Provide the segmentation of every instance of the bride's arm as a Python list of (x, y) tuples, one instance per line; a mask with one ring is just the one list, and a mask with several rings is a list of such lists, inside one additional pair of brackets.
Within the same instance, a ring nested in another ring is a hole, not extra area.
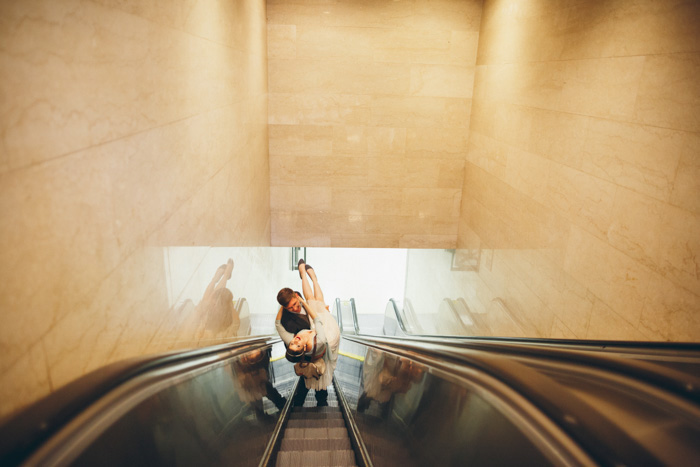
[(327, 343), (327, 338), (325, 334), (324, 323), (322, 318), (318, 316), (318, 315), (306, 301), (300, 298), (302, 304), (309, 315), (310, 319), (314, 321), (314, 328), (316, 332), (317, 339), (317, 343), (321, 344), (322, 342), (323, 344)]

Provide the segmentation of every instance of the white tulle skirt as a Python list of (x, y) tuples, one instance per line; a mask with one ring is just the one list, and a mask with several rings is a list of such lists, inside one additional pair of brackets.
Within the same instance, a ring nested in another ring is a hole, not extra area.
[(333, 375), (337, 364), (340, 336), (340, 332), (339, 327), (336, 321), (327, 309), (325, 303), (317, 300), (309, 300), (308, 304), (317, 315), (323, 326), (328, 342), (328, 346), (323, 358), (326, 364), (326, 372), (318, 379), (313, 378), (305, 379), (306, 387), (309, 389), (319, 390), (326, 389), (332, 382)]

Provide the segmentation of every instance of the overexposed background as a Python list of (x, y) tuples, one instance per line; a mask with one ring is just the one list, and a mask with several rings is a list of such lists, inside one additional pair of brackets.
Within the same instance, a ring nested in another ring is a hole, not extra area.
[[(199, 303), (217, 268), (232, 258), (235, 264), (231, 279), (227, 281), (226, 287), (233, 293), (235, 299), (245, 298), (249, 306), (254, 334), (274, 333), (274, 317), (278, 309), (276, 295), (281, 288), (288, 287), (301, 291), (301, 284), (297, 270), (291, 270), (291, 248), (279, 247), (168, 247), (164, 256), (170, 303), (175, 309), (188, 300)], [(310, 248), (306, 251), (306, 261), (314, 267), (327, 303), (331, 309), (336, 298), (344, 300), (354, 298), (361, 324), (365, 315), (383, 315), (387, 303), (392, 297), (401, 301), (405, 293), (407, 250), (401, 249)]]

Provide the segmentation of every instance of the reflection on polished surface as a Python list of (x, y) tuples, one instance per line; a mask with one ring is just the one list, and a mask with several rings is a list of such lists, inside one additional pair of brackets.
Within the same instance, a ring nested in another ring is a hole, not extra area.
[(700, 457), (700, 448), (695, 441), (700, 435), (700, 414), (697, 367), (700, 362), (697, 345), (619, 344), (617, 349), (593, 344), (567, 345), (513, 341), (501, 342), (451, 338), (402, 339), (364, 336), (345, 336), (336, 375), (368, 450), (376, 465), (693, 465)]
[(290, 379), (281, 365), (276, 365), (282, 376), (275, 378), (270, 361), (271, 347), (246, 352), (201, 374), (195, 374), (143, 400), (102, 433), (70, 465), (205, 465), (210, 466), (229, 465), (234, 458), (237, 465), (256, 465), (267, 444), (291, 388)]
[(521, 465), (525, 458), (530, 465), (548, 465), (552, 463), (526, 434), (495, 405), (474, 388), (436, 374), (417, 362), (376, 349), (366, 348), (363, 361), (347, 357), (341, 357), (338, 367), (338, 378), (350, 405), (356, 422), (375, 465), (417, 466), (426, 465)]
[[(252, 0), (203, 4), (197, 0), (184, 0), (174, 9), (137, 1), (28, 0), (0, 2), (3, 79), (0, 83), (0, 134), (0, 204), (0, 311), (0, 414), (7, 414), (108, 363), (165, 349), (172, 343), (171, 335), (156, 339), (156, 333), (171, 317), (163, 250), (170, 246), (198, 245), (203, 252), (211, 245), (270, 246), (269, 173), (267, 114), (266, 15), (264, 2)], [(209, 282), (216, 268), (232, 255), (224, 255), (206, 274)], [(189, 297), (197, 303), (204, 289)]]
[[(644, 276), (644, 282), (648, 287), (641, 287), (638, 274), (629, 267), (615, 262), (603, 258), (600, 264), (611, 264), (608, 272), (598, 274), (598, 263), (582, 265), (571, 274), (561, 270), (551, 256), (554, 252), (547, 249), (513, 248), (486, 248), (476, 237), (473, 247), (454, 250), (408, 250), (405, 298), (400, 305), (414, 324), (418, 334), (606, 340), (694, 342), (700, 340), (700, 321), (696, 312), (700, 304), (699, 297), (688, 291), (667, 284), (665, 279)], [(583, 256), (591, 249), (580, 244), (569, 253)], [(605, 301), (597, 290), (603, 289), (612, 299)], [(633, 310), (637, 318), (627, 319), (620, 317)], [(583, 274), (592, 276), (582, 281)], [(608, 275), (625, 276), (614, 279)]]
[(361, 413), (366, 411), (375, 401), (383, 414), (387, 411), (389, 402), (394, 396), (407, 393), (412, 386), (422, 380), (426, 369), (420, 364), (401, 357), (397, 357), (368, 347), (364, 360), (362, 381), (364, 382), (361, 393), (357, 402), (357, 410)]
[[(173, 350), (194, 348), (230, 342), (245, 336), (274, 334), (274, 318), (277, 308), (275, 297), (279, 289), (299, 281), (298, 274), (289, 267), (290, 249), (258, 247), (237, 248), (189, 247), (150, 248), (147, 255), (103, 283), (90, 303), (58, 321), (49, 333), (42, 338), (42, 352), (17, 355), (18, 347), (3, 355), (4, 359), (16, 359), (14, 368), (3, 376), (9, 383), (2, 388), (7, 394), (0, 403), (7, 413), (35, 399), (35, 392), (11, 389), (37, 384), (48, 393), (78, 377), (104, 365), (127, 358)], [(525, 308), (519, 296), (537, 297), (521, 282), (512, 282), (498, 294), (484, 281), (494, 279), (495, 260), (507, 252), (482, 249), (477, 254), (455, 250), (366, 250), (309, 248), (316, 264), (330, 272), (323, 281), (328, 297), (342, 297), (341, 304), (354, 297), (361, 333), (399, 335), (392, 298), (410, 334), (543, 338), (574, 338), (555, 324), (561, 321), (585, 331), (582, 335), (589, 339), (604, 339), (611, 336), (615, 321), (603, 332), (591, 325), (590, 316), (578, 305), (592, 297), (585, 292), (569, 296), (575, 284), (565, 279), (567, 292), (558, 295), (559, 280), (548, 284), (549, 297), (558, 299), (557, 320), (552, 320), (553, 309), (539, 302)], [(678, 336), (696, 336), (700, 330), (695, 324), (681, 319), (668, 325), (678, 331)], [(613, 335), (616, 340), (633, 340), (639, 336), (620, 327)], [(18, 330), (34, 318), (27, 314), (19, 321), (5, 324)], [(546, 284), (534, 277), (527, 285), (535, 288)], [(644, 340), (663, 340), (665, 336), (658, 334)], [(660, 311), (659, 319), (670, 319)], [(48, 365), (41, 364), (45, 355)], [(385, 287), (384, 278), (391, 279)]]
[(230, 258), (216, 269), (202, 296), (197, 303), (188, 298), (174, 308), (168, 320), (169, 328), (161, 332), (174, 341), (172, 346), (181, 346), (183, 342), (196, 342), (198, 347), (203, 342), (211, 343), (219, 339), (250, 335), (250, 318), (246, 300), (242, 298), (235, 300), (232, 292), (227, 287), (227, 283), (231, 278), (234, 267), (234, 260)]
[(277, 356), (286, 350), (277, 337), (251, 338), (242, 342), (116, 364), (87, 375), (0, 426), (0, 464), (9, 466), (24, 462), (29, 465), (255, 465), (268, 458), (280, 465), (369, 465), (412, 466), (435, 465), (695, 465), (700, 453), (696, 440), (700, 434), (700, 345), (678, 345), (562, 342), (455, 338), (394, 338), (344, 334), (334, 384), (338, 398), (323, 406), (309, 396), (302, 407), (292, 408), (292, 388), (300, 388), (292, 364)]

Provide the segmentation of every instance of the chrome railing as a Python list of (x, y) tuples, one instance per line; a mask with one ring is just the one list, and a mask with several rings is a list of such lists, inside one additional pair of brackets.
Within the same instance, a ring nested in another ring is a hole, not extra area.
[[(354, 297), (346, 301), (342, 301), (340, 298), (336, 298), (335, 302), (335, 306), (337, 317), (338, 324), (341, 332), (347, 332), (356, 334), (360, 334), (358, 319)], [(343, 317), (342, 307), (343, 309), (343, 303), (349, 303), (350, 309), (350, 313), (349, 318), (351, 322), (346, 324), (351, 324), (352, 329), (345, 329), (345, 319), (347, 319)]]

